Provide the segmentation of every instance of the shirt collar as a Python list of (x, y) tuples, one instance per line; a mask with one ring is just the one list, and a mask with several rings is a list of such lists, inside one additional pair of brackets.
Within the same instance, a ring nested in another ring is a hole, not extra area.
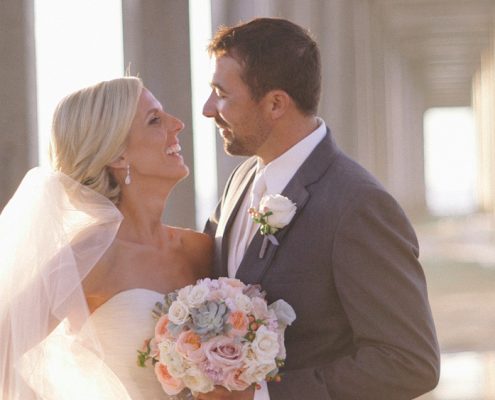
[(317, 118), (319, 125), (315, 130), (284, 153), (266, 165), (265, 166), (258, 157), (257, 174), (263, 173), (265, 180), (267, 189), (266, 194), (280, 194), (306, 159), (325, 136), (327, 131), (325, 123), (321, 118)]

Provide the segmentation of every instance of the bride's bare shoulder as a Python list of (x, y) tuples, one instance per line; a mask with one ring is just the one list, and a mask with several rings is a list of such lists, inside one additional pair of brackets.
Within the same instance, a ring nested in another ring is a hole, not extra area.
[(204, 233), (190, 229), (174, 227), (170, 227), (176, 235), (180, 237), (183, 248), (188, 257), (198, 269), (198, 274), (202, 277), (210, 275), (213, 257), (213, 241), (210, 236)]

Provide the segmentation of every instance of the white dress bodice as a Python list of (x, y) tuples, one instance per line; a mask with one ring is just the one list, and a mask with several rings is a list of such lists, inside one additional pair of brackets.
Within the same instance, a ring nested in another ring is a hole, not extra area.
[(155, 321), (152, 316), (152, 311), (156, 302), (163, 302), (163, 294), (147, 289), (137, 288), (124, 291), (117, 294), (95, 310), (90, 317), (91, 324), (101, 344), (105, 362), (125, 387), (131, 399), (136, 400), (140, 399), (153, 400), (180, 399), (176, 396), (170, 397), (164, 392), (155, 375), (153, 367), (149, 361), (145, 368), (138, 366), (137, 361), (138, 350), (142, 349), (144, 341), (154, 336)]

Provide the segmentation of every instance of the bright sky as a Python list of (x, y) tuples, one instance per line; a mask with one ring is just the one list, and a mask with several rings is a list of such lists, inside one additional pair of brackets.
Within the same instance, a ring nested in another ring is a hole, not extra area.
[(103, 80), (115, 78), (123, 75), (124, 69), (122, 37), (122, 13), (121, 0), (35, 0), (35, 26), (37, 65), (38, 121), (40, 137), (40, 165), (47, 162), (47, 149), (53, 111), (62, 97), (76, 90)]
[(425, 131), (425, 172), (428, 208), (435, 214), (444, 215), (461, 214), (474, 211), (475, 206), (476, 174), (476, 145), (473, 115), (471, 108), (432, 108), (426, 112), (424, 125)]

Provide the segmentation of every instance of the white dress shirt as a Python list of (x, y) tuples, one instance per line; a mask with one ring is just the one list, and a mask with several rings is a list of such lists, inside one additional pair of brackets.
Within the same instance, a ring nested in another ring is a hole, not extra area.
[[(266, 190), (265, 195), (281, 194), (294, 175), (310, 154), (326, 135), (327, 128), (323, 120), (318, 118), (319, 126), (310, 134), (277, 158), (265, 165), (258, 158), (257, 174), (263, 173), (266, 185)], [(248, 212), (250, 205), (252, 188), (249, 188), (247, 195), (245, 195), (238, 213), (232, 227), (230, 244), (228, 254), (228, 274), (231, 278), (235, 277), (243, 256), (246, 246), (239, 252), (238, 243), (246, 229), (252, 230), (251, 239), (254, 235), (253, 224)], [(255, 391), (254, 400), (269, 400), (269, 394), (266, 382), (262, 382), (261, 389)]]

